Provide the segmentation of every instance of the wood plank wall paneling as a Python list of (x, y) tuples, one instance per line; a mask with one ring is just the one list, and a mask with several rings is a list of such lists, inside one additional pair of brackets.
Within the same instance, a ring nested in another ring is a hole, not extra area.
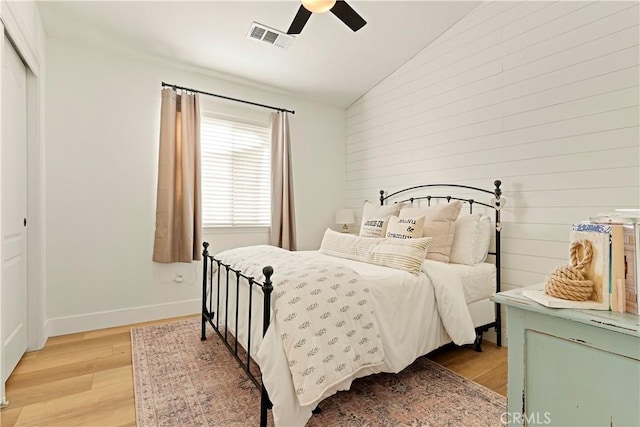
[(640, 207), (639, 2), (528, 2), (494, 1), (481, 4), (421, 52), (377, 85), (347, 110), (347, 204), (359, 213), (364, 200), (377, 201), (379, 190), (394, 191), (410, 185), (439, 182), (452, 182), (491, 188), (494, 179), (502, 178), (504, 194), (508, 201), (503, 217), (503, 289), (540, 283), (555, 266), (568, 263), (569, 225), (617, 207)]

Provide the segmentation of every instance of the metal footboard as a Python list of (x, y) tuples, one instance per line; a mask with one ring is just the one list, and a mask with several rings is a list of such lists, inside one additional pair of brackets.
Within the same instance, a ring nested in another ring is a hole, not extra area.
[[(202, 309), (201, 340), (206, 340), (206, 323), (210, 324), (230, 352), (257, 388), (261, 389), (260, 422), (260, 427), (267, 427), (267, 411), (271, 406), (267, 391), (262, 382), (251, 370), (251, 325), (255, 318), (252, 305), (255, 287), (260, 288), (263, 294), (262, 331), (263, 337), (269, 326), (271, 306), (271, 296), (273, 289), (271, 279), (274, 269), (270, 266), (263, 267), (264, 281), (261, 283), (217, 259), (208, 252), (209, 242), (203, 242), (203, 261)], [(229, 305), (230, 277), (232, 281), (235, 275), (235, 307), (230, 310), (235, 322), (236, 332), (239, 328), (238, 324), (241, 315), (247, 316), (247, 331), (246, 360), (242, 358), (238, 348), (238, 338), (234, 337), (231, 343), (228, 328), (230, 314)], [(245, 279), (248, 283), (248, 306), (247, 313), (239, 313), (240, 293), (240, 279)], [(224, 301), (220, 301), (221, 279), (222, 274), (226, 275), (224, 289)], [(224, 315), (222, 320), (219, 316), (221, 304), (224, 304)], [(216, 297), (214, 302), (214, 283)], [(214, 262), (217, 268), (213, 271)]]

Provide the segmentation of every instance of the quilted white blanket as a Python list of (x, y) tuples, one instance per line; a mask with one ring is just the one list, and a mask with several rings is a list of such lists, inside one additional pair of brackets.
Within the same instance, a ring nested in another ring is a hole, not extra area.
[(239, 269), (246, 275), (260, 277), (263, 266), (270, 265), (274, 268), (273, 285), (273, 310), (297, 397), (301, 406), (309, 405), (318, 400), (329, 389), (358, 373), (362, 369), (380, 366), (384, 361), (384, 352), (377, 323), (373, 314), (368, 285), (356, 272), (347, 266), (311, 257), (307, 253), (291, 252), (271, 246), (252, 246), (227, 251), (220, 255), (223, 260)]

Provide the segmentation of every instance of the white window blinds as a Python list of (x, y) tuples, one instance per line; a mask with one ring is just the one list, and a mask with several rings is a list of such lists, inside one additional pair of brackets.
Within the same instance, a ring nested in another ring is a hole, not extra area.
[(259, 125), (219, 118), (202, 114), (201, 121), (202, 202), (202, 219), (204, 227), (237, 227), (270, 226), (270, 127), (266, 125)]

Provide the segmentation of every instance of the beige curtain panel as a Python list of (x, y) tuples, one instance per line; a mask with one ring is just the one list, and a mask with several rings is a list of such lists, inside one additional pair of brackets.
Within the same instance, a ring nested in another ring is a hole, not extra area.
[(178, 93), (171, 89), (162, 89), (162, 94), (157, 197), (155, 238), (154, 242), (153, 261), (164, 263), (187, 262), (201, 259), (201, 227), (200, 112), (198, 94)]
[(290, 250), (296, 250), (296, 235), (293, 187), (293, 177), (291, 165), (290, 144), (288, 113), (284, 112), (273, 113), (272, 120), (272, 173), (271, 226), (270, 241), (271, 245)]

